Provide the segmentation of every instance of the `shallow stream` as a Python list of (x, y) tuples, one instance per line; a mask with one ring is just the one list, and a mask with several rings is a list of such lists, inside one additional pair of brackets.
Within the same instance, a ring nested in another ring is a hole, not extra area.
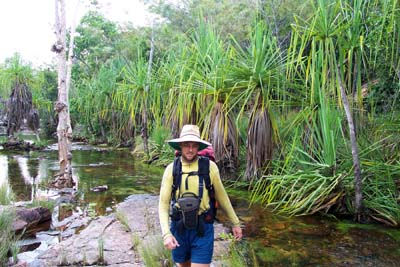
[[(377, 225), (360, 225), (354, 224), (350, 221), (340, 221), (325, 217), (314, 216), (289, 218), (277, 215), (256, 205), (249, 207), (247, 201), (239, 197), (240, 193), (231, 189), (230, 194), (234, 207), (245, 226), (245, 241), (236, 245), (250, 248), (251, 253), (244, 257), (255, 257), (259, 266), (400, 266), (400, 230)], [(79, 203), (83, 207), (90, 207), (96, 215), (102, 215), (111, 211), (116, 204), (122, 201), (131, 194), (144, 193), (158, 193), (163, 169), (135, 162), (128, 150), (112, 150), (105, 148), (93, 147), (81, 144), (73, 144), (73, 176), (78, 181)], [(57, 153), (54, 146), (45, 151), (16, 153), (0, 150), (0, 185), (7, 180), (16, 196), (18, 201), (30, 201), (34, 199), (44, 199), (57, 193), (47, 189), (46, 185), (58, 169)], [(109, 189), (104, 192), (91, 192), (90, 188), (101, 185), (108, 185)]]

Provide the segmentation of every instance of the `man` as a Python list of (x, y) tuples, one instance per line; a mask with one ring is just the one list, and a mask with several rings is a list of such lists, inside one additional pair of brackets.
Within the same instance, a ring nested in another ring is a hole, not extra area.
[[(236, 240), (242, 239), (242, 233), (239, 220), (234, 211), (221, 181), (217, 165), (213, 162), (197, 156), (197, 152), (206, 148), (211, 144), (201, 139), (198, 126), (192, 125), (185, 125), (182, 130), (179, 138), (168, 141), (168, 144), (175, 149), (180, 151), (181, 155), (180, 159), (176, 160), (167, 167), (164, 173), (160, 192), (159, 211), (159, 216), (165, 248), (172, 250), (172, 257), (179, 267), (193, 266), (200, 267), (205, 267), (210, 266), (213, 252), (214, 235), (213, 220), (209, 220), (209, 215), (212, 210), (212, 206), (213, 195), (221, 208), (223, 208), (232, 224), (232, 231)], [(169, 226), (169, 215), (171, 200), (172, 201), (171, 228)], [(200, 172), (199, 165), (203, 171), (205, 164), (206, 163), (208, 173)], [(181, 168), (179, 172), (174, 172), (178, 167)], [(174, 182), (179, 185), (174, 187)], [(174, 181), (174, 176), (178, 178)], [(212, 190), (210, 187), (211, 182)]]

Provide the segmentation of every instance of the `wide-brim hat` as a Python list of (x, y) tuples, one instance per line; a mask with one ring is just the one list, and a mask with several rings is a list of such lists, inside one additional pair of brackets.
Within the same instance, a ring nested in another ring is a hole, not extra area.
[(209, 142), (205, 141), (200, 138), (200, 134), (199, 127), (195, 125), (184, 125), (180, 134), (180, 137), (175, 139), (169, 140), (167, 141), (170, 146), (176, 150), (180, 151), (181, 149), (179, 144), (183, 142), (195, 142), (199, 143), (199, 151), (204, 149), (211, 145)]

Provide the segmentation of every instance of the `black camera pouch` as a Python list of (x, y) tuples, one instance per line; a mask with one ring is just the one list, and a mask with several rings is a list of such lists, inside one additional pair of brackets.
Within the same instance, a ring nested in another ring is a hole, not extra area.
[(199, 217), (198, 215), (200, 204), (200, 200), (195, 194), (190, 192), (186, 192), (177, 201), (181, 211), (183, 223), (186, 229), (197, 229)]

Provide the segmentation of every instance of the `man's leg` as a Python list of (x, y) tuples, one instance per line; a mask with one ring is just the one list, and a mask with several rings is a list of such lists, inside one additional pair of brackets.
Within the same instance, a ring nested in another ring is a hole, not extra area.
[(175, 264), (179, 267), (190, 267), (191, 266), (191, 262), (189, 261), (181, 263), (177, 263)]
[(206, 223), (203, 225), (204, 229), (204, 235), (199, 237), (196, 230), (196, 232), (193, 240), (191, 246), (191, 266), (196, 267), (209, 267), (212, 260), (214, 240), (214, 231), (213, 224), (208, 224)]
[(193, 263), (189, 266), (194, 267), (208, 267), (211, 265), (209, 264), (205, 264)]

